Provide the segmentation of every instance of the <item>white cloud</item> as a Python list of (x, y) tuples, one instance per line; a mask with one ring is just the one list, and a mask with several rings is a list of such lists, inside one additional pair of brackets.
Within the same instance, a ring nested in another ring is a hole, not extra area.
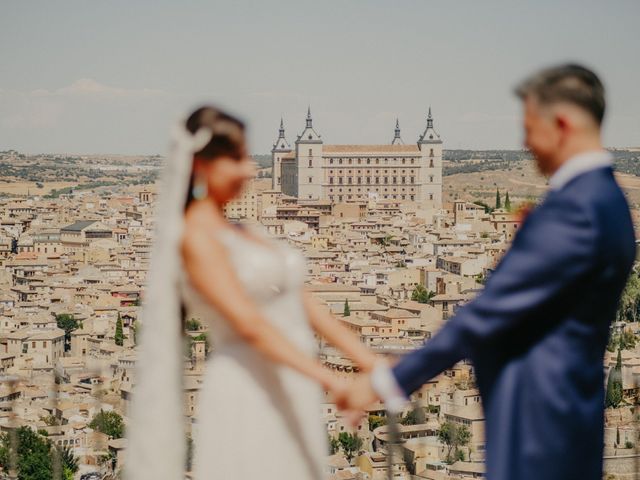
[(30, 95), (35, 97), (52, 96), (74, 96), (111, 98), (116, 97), (148, 97), (152, 96), (165, 95), (165, 91), (158, 89), (145, 88), (139, 89), (134, 89), (111, 86), (101, 83), (94, 79), (88, 78), (81, 78), (69, 85), (55, 90), (37, 89), (30, 92)]

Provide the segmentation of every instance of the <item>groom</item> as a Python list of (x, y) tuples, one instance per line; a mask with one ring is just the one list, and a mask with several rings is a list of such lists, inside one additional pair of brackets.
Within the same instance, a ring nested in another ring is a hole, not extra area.
[(535, 156), (539, 170), (549, 178), (550, 191), (539, 206), (529, 214), (481, 294), (461, 308), (432, 339), (391, 368), (380, 362), (369, 376), (362, 376), (337, 402), (341, 408), (361, 410), (377, 399), (384, 400), (390, 412), (401, 412), (409, 395), (430, 379), (466, 357), (473, 362), (485, 411), (487, 479), (492, 480), (600, 480), (602, 475), (604, 387), (603, 359), (611, 323), (635, 256), (635, 236), (627, 202), (613, 176), (611, 155), (601, 147), (600, 129), (605, 110), (604, 88), (596, 74), (578, 65), (563, 65), (539, 72), (522, 83), (515, 92), (523, 102), (526, 145)]

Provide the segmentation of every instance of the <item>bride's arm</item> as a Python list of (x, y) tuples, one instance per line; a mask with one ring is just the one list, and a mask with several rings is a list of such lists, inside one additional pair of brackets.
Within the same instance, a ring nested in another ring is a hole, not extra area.
[(316, 332), (325, 338), (333, 345), (341, 350), (349, 357), (356, 362), (362, 371), (367, 372), (372, 370), (376, 361), (375, 354), (361, 343), (355, 334), (351, 331), (331, 313), (328, 307), (317, 300), (307, 290), (303, 290), (303, 301), (305, 306), (305, 310), (312, 326)]
[(182, 237), (181, 249), (186, 271), (194, 288), (222, 314), (236, 333), (250, 345), (271, 360), (290, 367), (315, 380), (329, 390), (339, 388), (336, 378), (317, 360), (300, 350), (264, 317), (239, 280), (226, 252), (226, 248), (214, 237), (201, 226), (192, 226), (187, 234)]

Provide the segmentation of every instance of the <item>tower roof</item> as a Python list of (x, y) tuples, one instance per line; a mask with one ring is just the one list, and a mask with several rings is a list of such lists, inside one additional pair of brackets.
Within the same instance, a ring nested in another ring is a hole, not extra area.
[(399, 121), (397, 117), (396, 120), (396, 124), (394, 133), (394, 137), (391, 143), (393, 145), (404, 145), (404, 141), (401, 139)]
[(418, 143), (442, 143), (440, 136), (435, 130), (433, 124), (433, 119), (431, 111), (431, 107), (429, 107), (428, 112), (426, 129), (420, 137)]
[(306, 120), (306, 124), (305, 128), (301, 134), (297, 138), (296, 143), (322, 143), (321, 136), (314, 130), (312, 122), (313, 122), (309, 105)]
[(291, 147), (288, 141), (286, 140), (283, 119), (281, 118), (280, 126), (279, 131), (279, 135), (277, 139), (273, 145), (272, 151), (291, 151)]

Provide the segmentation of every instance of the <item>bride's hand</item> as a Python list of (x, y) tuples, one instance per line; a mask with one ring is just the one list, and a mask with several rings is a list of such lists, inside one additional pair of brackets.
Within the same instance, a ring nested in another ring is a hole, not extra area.
[(348, 395), (349, 390), (349, 386), (348, 382), (344, 379), (339, 377), (334, 374), (330, 373), (322, 383), (323, 388), (328, 392), (331, 398), (336, 405), (340, 408), (340, 405), (345, 403)]

